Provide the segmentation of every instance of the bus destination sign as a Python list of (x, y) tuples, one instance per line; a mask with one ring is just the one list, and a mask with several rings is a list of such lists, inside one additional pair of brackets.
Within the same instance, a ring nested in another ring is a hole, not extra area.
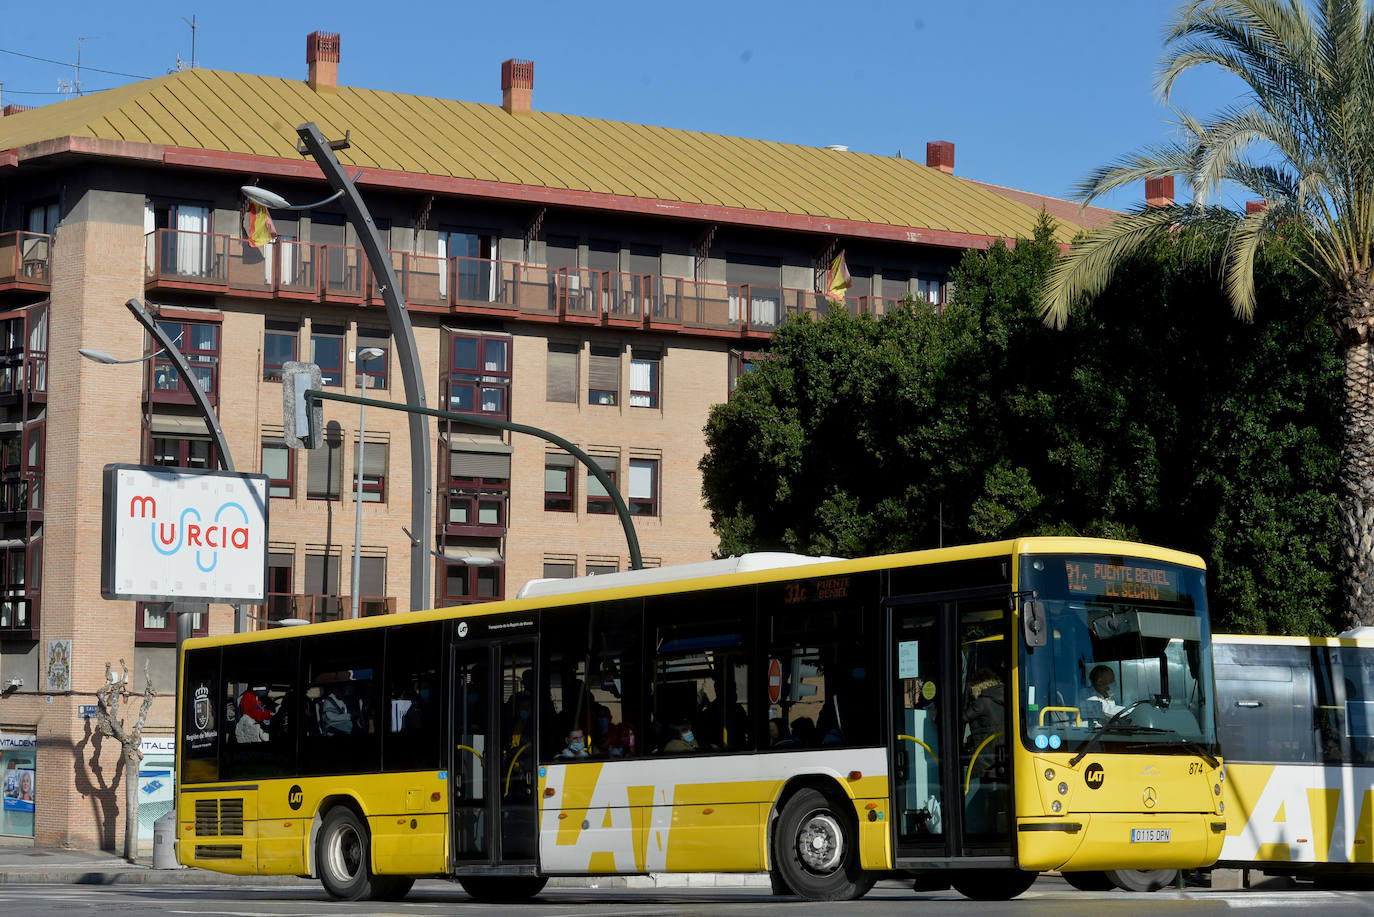
[(1180, 578), (1177, 570), (1140, 563), (1111, 563), (1083, 560), (1065, 560), (1068, 593), (1121, 599), (1172, 602), (1178, 600), (1180, 593)]

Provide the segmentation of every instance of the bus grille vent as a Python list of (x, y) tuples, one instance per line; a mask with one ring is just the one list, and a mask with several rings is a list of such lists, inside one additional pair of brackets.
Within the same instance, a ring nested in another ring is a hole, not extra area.
[(240, 797), (231, 799), (205, 799), (197, 800), (195, 806), (195, 833), (197, 837), (243, 836), (243, 801)]
[(196, 845), (195, 854), (197, 859), (206, 860), (219, 860), (242, 859), (243, 849), (241, 845)]
[(241, 798), (234, 799), (221, 799), (220, 804), (220, 836), (243, 836), (244, 804)]
[(218, 836), (218, 801), (213, 799), (200, 799), (195, 801), (195, 833), (197, 837)]

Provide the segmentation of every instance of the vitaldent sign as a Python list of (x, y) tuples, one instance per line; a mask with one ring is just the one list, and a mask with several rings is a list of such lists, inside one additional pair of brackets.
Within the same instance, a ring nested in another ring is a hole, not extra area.
[(263, 602), (265, 598), (267, 547), (267, 475), (113, 464), (104, 467), (103, 486), (102, 596), (108, 599), (159, 601)]

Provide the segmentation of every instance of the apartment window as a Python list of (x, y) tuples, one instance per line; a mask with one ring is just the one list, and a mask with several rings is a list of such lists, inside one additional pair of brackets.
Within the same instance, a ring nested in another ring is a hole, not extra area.
[(729, 320), (734, 322), (744, 319), (752, 325), (767, 328), (776, 326), (780, 319), (781, 293), (781, 260), (775, 257), (727, 251), (726, 278), (729, 289)]
[[(587, 512), (593, 514), (610, 514), (615, 512), (614, 505), (609, 493), (597, 478), (589, 471), (587, 475)], [(597, 456), (590, 456), (608, 475), (612, 484), (618, 486), (617, 478), (618, 456)]]
[(324, 442), (319, 448), (308, 450), (307, 477), (307, 498), (311, 500), (339, 500), (341, 492), (342, 470), (342, 439), (326, 434)]
[(503, 336), (456, 334), (451, 337), (449, 346), (448, 407), (450, 411), (505, 418), (509, 416), (509, 393), (511, 382), (511, 339)]
[(555, 579), (564, 578), (574, 578), (576, 574), (576, 565), (575, 558), (552, 560), (546, 559), (543, 564), (543, 577)]
[(202, 437), (156, 436), (152, 438), (151, 464), (163, 466), (213, 470), (217, 467), (216, 452), (210, 439)]
[[(387, 390), (389, 386), (389, 362), (391, 351), (390, 335), (386, 332), (360, 329), (358, 333), (357, 348), (355, 355), (355, 386), (366, 391)], [(376, 348), (381, 350), (382, 354), (367, 361), (356, 355), (367, 348)]]
[(192, 614), (192, 636), (204, 636), (208, 635), (208, 603), (138, 602), (136, 613), (136, 643), (175, 643), (177, 613)]
[(544, 505), (545, 511), (570, 513), (574, 511), (576, 460), (569, 454), (546, 454), (545, 465), (545, 490)]
[[(211, 208), (206, 204), (158, 202), (145, 200), (144, 226), (146, 234), (158, 232), (157, 266), (163, 276), (172, 275), (205, 280), (221, 280), (223, 266), (215, 256), (213, 245)], [(151, 249), (148, 257), (153, 257)]]
[(265, 326), (263, 353), (263, 372), (262, 377), (264, 381), (281, 381), (283, 364), (297, 359), (298, 326), (294, 322), (268, 321)]
[(364, 617), (390, 613), (391, 609), (385, 586), (386, 560), (385, 556), (361, 556), (359, 560), (359, 616)]
[(450, 455), (450, 470), (446, 533), (452, 535), (499, 535), (505, 528), (510, 480), (510, 454), (505, 452), (454, 451)]
[(343, 617), (346, 604), (340, 593), (340, 557), (335, 554), (306, 554), (305, 559), (305, 596), (300, 607), (305, 613), (300, 616), (313, 622), (337, 620)]
[(589, 576), (604, 575), (618, 572), (619, 568), (618, 561), (602, 560), (592, 560), (588, 559), (585, 568), (585, 574)]
[(294, 494), (294, 457), (292, 451), (281, 442), (265, 441), (262, 443), (261, 460), (262, 473), (269, 477), (269, 498), (292, 498)]
[(620, 349), (612, 346), (592, 345), (589, 364), (589, 404), (598, 405), (616, 405), (619, 391), (620, 379)]
[(575, 344), (556, 342), (548, 342), (546, 370), (546, 400), (550, 402), (576, 403), (578, 387), (578, 363), (579, 347)]
[(917, 282), (917, 299), (936, 305), (944, 305), (942, 278), (931, 275), (919, 275)]
[(659, 459), (640, 459), (632, 458), (629, 462), (629, 472), (627, 500), (628, 511), (631, 515), (658, 516)]
[[(453, 259), (455, 264), (456, 298), (463, 301), (492, 302), (497, 300), (498, 277), (494, 268), (494, 237), (490, 234), (451, 231), (438, 233), (438, 253), (441, 258)], [(447, 271), (441, 278), (440, 290), (444, 290), (448, 281)]]
[(267, 599), (264, 616), (273, 621), (303, 617), (296, 605), (297, 597), (293, 594), (294, 570), (294, 554), (286, 552), (269, 552), (267, 566)]
[(59, 215), (58, 201), (53, 200), (29, 205), (25, 209), (24, 229), (29, 232), (47, 234), (55, 233)]
[(323, 386), (339, 387), (343, 385), (345, 335), (343, 328), (323, 325), (314, 325), (311, 331), (311, 361), (320, 367)]
[[(388, 455), (388, 443), (366, 442), (363, 446), (361, 458), (362, 482), (361, 502), (381, 503), (386, 501), (386, 486)], [(360, 459), (358, 445), (355, 440), (353, 452), (354, 472), (355, 476)], [(356, 476), (353, 483), (356, 489)]]
[(910, 275), (909, 271), (892, 268), (884, 268), (882, 279), (882, 295), (885, 300), (901, 300), (908, 294), (910, 286)]
[(632, 348), (631, 359), (630, 392), (630, 406), (635, 407), (657, 408), (659, 404), (659, 391), (661, 371), (661, 353)]
[[(217, 396), (220, 326), (216, 324), (159, 320), (158, 325), (184, 356), (197, 383), (213, 401)], [(180, 374), (169, 357), (159, 356), (152, 360), (150, 371), (152, 375), (152, 387), (155, 392), (184, 396), (184, 400), (189, 402), (193, 400), (188, 383), (180, 378)]]
[(741, 378), (755, 370), (761, 357), (760, 353), (731, 350), (729, 354), (728, 383), (728, 391), (733, 393)]
[(503, 597), (504, 579), (504, 565), (499, 563), (485, 566), (469, 566), (465, 564), (450, 563), (445, 565), (445, 603), (463, 604), (496, 600)]

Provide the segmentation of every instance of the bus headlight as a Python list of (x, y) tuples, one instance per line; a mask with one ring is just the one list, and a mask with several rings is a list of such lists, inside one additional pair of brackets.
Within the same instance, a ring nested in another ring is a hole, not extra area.
[(1055, 773), (1052, 768), (1046, 768), (1044, 772), (1044, 777), (1047, 781), (1051, 781), (1054, 779)]
[(1214, 794), (1220, 797), (1221, 791), (1221, 787), (1219, 783), (1214, 785)]
[(1066, 782), (1060, 782), (1057, 788), (1060, 795), (1066, 795), (1068, 792), (1068, 786)]
[(1055, 813), (1059, 813), (1062, 809), (1062, 803), (1058, 800), (1054, 800), (1051, 805), (1051, 811)]
[(1224, 802), (1219, 802), (1218, 806), (1218, 810), (1219, 814), (1224, 814)]

